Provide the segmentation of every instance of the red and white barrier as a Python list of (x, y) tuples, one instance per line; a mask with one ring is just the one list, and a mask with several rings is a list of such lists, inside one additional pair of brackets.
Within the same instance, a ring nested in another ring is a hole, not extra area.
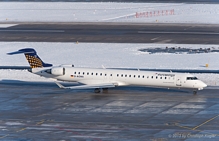
[(135, 17), (138, 18), (146, 17), (149, 18), (149, 17), (162, 16), (174, 15), (174, 9), (170, 9), (172, 10), (161, 10), (155, 11), (141, 12), (136, 12), (136, 13)]

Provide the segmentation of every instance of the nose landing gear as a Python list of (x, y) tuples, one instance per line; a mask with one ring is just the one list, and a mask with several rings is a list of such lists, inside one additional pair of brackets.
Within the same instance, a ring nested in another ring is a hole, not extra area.
[(197, 94), (197, 90), (194, 90), (193, 93), (193, 95), (196, 95)]

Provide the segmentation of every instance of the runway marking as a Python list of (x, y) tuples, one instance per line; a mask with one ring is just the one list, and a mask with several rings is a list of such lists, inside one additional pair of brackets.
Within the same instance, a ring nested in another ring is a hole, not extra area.
[[(176, 123), (174, 123), (175, 126), (186, 129), (194, 131), (198, 131), (201, 132), (212, 135), (217, 136), (219, 136), (219, 134), (216, 134), (204, 131), (195, 129), (194, 128), (190, 128), (185, 126), (181, 126), (180, 124)], [(219, 115), (218, 114), (218, 116), (219, 116)]]
[(6, 137), (10, 135), (8, 134), (6, 135), (5, 135), (1, 137), (0, 138), (1, 139)]
[(26, 130), (26, 128), (21, 128), (21, 129), (16, 131), (16, 132), (20, 132)]
[(182, 126), (177, 123), (173, 124), (178, 127), (180, 127), (186, 129), (192, 130), (193, 129), (185, 126)]
[(132, 16), (130, 17), (135, 16), (135, 13), (132, 14), (124, 15), (116, 17), (106, 19), (102, 19), (98, 21), (106, 21), (118, 19), (128, 17)]
[(39, 32), (48, 33), (46, 32), (51, 33), (57, 33), (55, 32), (59, 33), (62, 33), (66, 31), (64, 30), (0, 30), (0, 32)]
[(41, 120), (39, 123), (38, 121), (36, 125), (40, 125), (44, 123), (45, 121), (46, 120)]
[(197, 129), (198, 128), (211, 121), (218, 117), (219, 117), (219, 115), (216, 116), (210, 119), (199, 125), (193, 128), (193, 130)]
[(154, 40), (159, 39), (159, 37), (154, 38), (150, 39), (153, 41)]
[(164, 32), (150, 31), (138, 31), (139, 34), (191, 34), (198, 35), (196, 34), (203, 35), (219, 35), (219, 33), (205, 32)]
[[(74, 134), (74, 136), (86, 137), (84, 134), (79, 133), (75, 131), (69, 130), (71, 129), (66, 129), (62, 127), (54, 127), (62, 131), (68, 132)], [(87, 136), (87, 138), (93, 139), (97, 141), (103, 141), (100, 139), (95, 137), (89, 136)]]

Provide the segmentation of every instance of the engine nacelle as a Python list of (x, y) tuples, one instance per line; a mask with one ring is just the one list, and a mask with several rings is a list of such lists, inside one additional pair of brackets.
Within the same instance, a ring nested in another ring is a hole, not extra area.
[(61, 67), (54, 67), (56, 68), (49, 69), (44, 72), (46, 72), (50, 74), (58, 76), (65, 75), (65, 68)]
[(74, 65), (73, 64), (69, 65), (71, 64), (63, 64), (58, 67), (74, 67)]

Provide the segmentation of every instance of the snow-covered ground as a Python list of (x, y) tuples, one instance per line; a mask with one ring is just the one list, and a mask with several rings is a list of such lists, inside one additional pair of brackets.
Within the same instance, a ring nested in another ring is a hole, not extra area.
[[(44, 62), (51, 63), (55, 65), (66, 64), (73, 64), (77, 67), (95, 67), (99, 68), (103, 65), (108, 68), (112, 67), (129, 68), (169, 68), (176, 69), (180, 68), (187, 69), (219, 69), (218, 57), (219, 53), (192, 54), (155, 54), (143, 53), (137, 50), (142, 48), (169, 47), (177, 47), (177, 44), (135, 44), (113, 43), (78, 43), (80, 44), (72, 43), (50, 43), (42, 42), (44, 43), (34, 42), (0, 42), (0, 57), (1, 55), (0, 62), (1, 65), (13, 65), (17, 66), (24, 65), (26, 66), (29, 65), (24, 56), (25, 55), (16, 55), (10, 56), (5, 53), (16, 51), (23, 48), (30, 47), (35, 49), (40, 57)], [(25, 71), (0, 70), (0, 78), (3, 79), (21, 80), (28, 81), (51, 81), (51, 80), (42, 78), (30, 73)], [(219, 85), (219, 75), (211, 74), (195, 74), (197, 76), (209, 85)], [(193, 45), (181, 44), (180, 47), (195, 48), (218, 48), (219, 45)], [(210, 64), (208, 68), (205, 67), (206, 64)]]
[[(11, 23), (15, 22), (128, 22), (151, 23), (194, 23), (219, 24), (219, 4), (198, 4), (170, 3), (91, 3), (51, 2), (0, 2), (0, 23), (11, 22)], [(199, 69), (219, 69), (218, 53), (196, 54), (150, 54), (137, 51), (142, 48), (163, 47), (172, 47), (201, 48), (218, 48), (218, 45), (187, 45), (165, 44), (130, 44), (96, 43), (49, 43), (17, 42), (0, 42), (0, 65), (29, 65), (23, 55), (9, 56), (5, 54), (8, 52), (15, 51), (22, 48), (31, 47), (37, 50), (38, 53), (45, 62), (52, 63), (56, 65), (61, 64), (73, 64), (80, 67), (101, 67), (101, 65), (108, 67), (144, 68), (170, 68)], [(50, 81), (49, 79), (45, 79), (32, 74), (26, 71), (0, 70), (0, 79), (5, 79), (31, 81)], [(219, 75), (211, 74), (196, 74), (198, 77), (209, 85), (219, 85)], [(1, 29), (3, 27), (13, 26), (13, 25), (0, 24)], [(205, 64), (209, 64), (209, 68), (204, 68)]]
[[(94, 3), (90, 2), (89, 3), (83, 2), (81, 3), (67, 2), (7, 2), (0, 2), (0, 22), (138, 22), (145, 23), (143, 22), (158, 23), (200, 23), (219, 24), (219, 4), (198, 4), (170, 3), (109, 3), (111, 2), (105, 3), (98, 2)], [(137, 19), (136, 17), (136, 13), (140, 14)]]

